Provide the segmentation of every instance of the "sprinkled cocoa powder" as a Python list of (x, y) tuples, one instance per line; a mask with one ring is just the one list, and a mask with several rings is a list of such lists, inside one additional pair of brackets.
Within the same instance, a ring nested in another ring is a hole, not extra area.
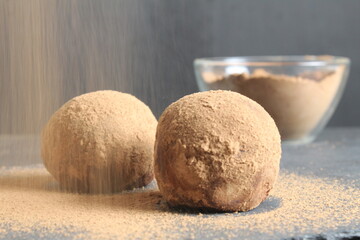
[(157, 122), (149, 107), (132, 95), (110, 90), (103, 90), (84, 94), (71, 99), (55, 112), (43, 129), (41, 136), (41, 154), (45, 167), (58, 181), (63, 188), (74, 192), (97, 193), (111, 193), (144, 186), (151, 182), (154, 177), (153, 170), (153, 147), (155, 139), (155, 133)]
[(5, 238), (11, 232), (12, 236), (38, 233), (38, 238), (54, 234), (79, 239), (127, 239), (131, 238), (140, 239), (158, 238), (156, 239), (199, 238), (209, 238), (227, 239), (239, 237), (248, 238), (255, 235), (259, 237), (275, 233), (279, 236), (283, 236), (311, 233), (319, 233), (340, 230), (351, 224), (356, 227), (360, 227), (360, 189), (354, 186), (342, 185), (339, 181), (302, 176), (292, 173), (282, 172), (268, 200), (252, 211), (241, 213), (213, 214), (181, 212), (168, 209), (156, 187), (131, 191), (113, 195), (84, 195), (60, 192), (56, 182), (46, 171), (42, 166), (31, 168), (0, 169), (0, 238)]

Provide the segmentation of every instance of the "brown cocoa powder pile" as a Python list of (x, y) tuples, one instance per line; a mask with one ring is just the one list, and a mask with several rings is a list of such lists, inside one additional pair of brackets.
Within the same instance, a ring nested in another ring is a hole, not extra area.
[(215, 75), (208, 72), (203, 72), (203, 80), (207, 82), (209, 90), (222, 89), (238, 92), (254, 100), (264, 107), (274, 119), (278, 127), (283, 140), (296, 139), (302, 138), (315, 128), (334, 99), (342, 77), (344, 69), (340, 67), (335, 70), (307, 72), (296, 76), (273, 74), (261, 69), (256, 69), (250, 74), (245, 73), (241, 74), (233, 74), (224, 77)]
[(342, 184), (336, 180), (318, 178), (282, 172), (271, 194), (270, 198), (253, 211), (242, 213), (213, 214), (180, 212), (168, 209), (156, 187), (149, 189), (140, 189), (113, 195), (96, 195), (76, 194), (60, 192), (56, 182), (42, 166), (28, 168), (0, 168), (0, 238), (4, 238), (10, 234), (14, 236), (22, 236), (36, 232), (39, 238), (53, 234), (76, 239), (143, 239), (214, 238), (221, 239), (236, 238), (238, 233), (244, 238), (276, 233), (280, 236), (294, 235), (308, 233), (319, 233), (327, 231), (336, 231), (352, 224), (360, 228), (360, 189), (355, 186)]

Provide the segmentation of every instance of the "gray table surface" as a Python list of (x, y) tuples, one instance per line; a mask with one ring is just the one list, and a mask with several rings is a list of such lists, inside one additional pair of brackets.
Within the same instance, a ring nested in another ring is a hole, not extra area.
[[(332, 128), (324, 130), (317, 140), (309, 144), (297, 146), (283, 146), (283, 153), (281, 163), (281, 168), (287, 171), (320, 177), (332, 178), (344, 182), (351, 181), (356, 187), (360, 188), (360, 128)], [(39, 138), (32, 136), (8, 136), (0, 135), (0, 172), (2, 167), (17, 166), (25, 166), (42, 162), (39, 155)], [(344, 229), (339, 232), (315, 233), (318, 235), (290, 236), (281, 236), (274, 232), (273, 235), (265, 236), (261, 236), (261, 239), (354, 239), (360, 239), (360, 223), (357, 223), (353, 226), (348, 226), (348, 229)], [(31, 234), (27, 233), (22, 235), (18, 233), (14, 234), (9, 233), (4, 239), (70, 239), (72, 237), (42, 233), (35, 232)], [(251, 239), (260, 239), (255, 236)], [(216, 234), (221, 238), (221, 233)]]

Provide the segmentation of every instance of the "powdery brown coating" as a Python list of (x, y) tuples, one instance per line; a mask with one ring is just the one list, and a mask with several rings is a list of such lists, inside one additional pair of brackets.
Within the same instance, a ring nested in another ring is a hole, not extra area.
[(157, 129), (155, 147), (155, 175), (160, 191), (171, 206), (184, 206), (196, 208), (207, 208), (219, 211), (246, 211), (256, 207), (265, 200), (273, 186), (279, 171), (279, 165), (281, 154), (281, 148), (279, 132), (272, 118), (259, 104), (240, 94), (228, 91), (209, 91), (186, 96), (169, 106), (160, 117)]
[(64, 104), (50, 119), (42, 131), (41, 152), (44, 164), (48, 170), (59, 182), (62, 187), (70, 191), (92, 193), (109, 193), (144, 186), (151, 182), (153, 178), (153, 149), (157, 122), (150, 109), (142, 102), (132, 95), (114, 91), (97, 91), (76, 97)]

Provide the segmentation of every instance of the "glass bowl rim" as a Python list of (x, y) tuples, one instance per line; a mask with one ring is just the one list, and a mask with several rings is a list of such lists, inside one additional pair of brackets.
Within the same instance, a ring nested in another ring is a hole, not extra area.
[(317, 66), (338, 65), (342, 64), (349, 65), (350, 63), (350, 59), (345, 57), (338, 56), (324, 55), (292, 55), (284, 56), (278, 55), (280, 56), (238, 56), (220, 57), (198, 58), (194, 60), (194, 66), (227, 66), (231, 65), (242, 66), (303, 66)]

